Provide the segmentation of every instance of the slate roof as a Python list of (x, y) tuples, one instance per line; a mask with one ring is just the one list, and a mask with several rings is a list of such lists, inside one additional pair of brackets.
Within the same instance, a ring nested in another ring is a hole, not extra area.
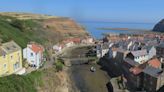
[(103, 43), (101, 46), (102, 49), (109, 49), (109, 45), (112, 43)]
[(136, 66), (141, 65), (137, 62), (136, 62), (133, 60), (129, 58), (125, 58), (124, 61), (132, 66)]
[(16, 51), (21, 50), (21, 47), (14, 42), (15, 41), (11, 41), (9, 42), (3, 43), (1, 47), (6, 53), (11, 53)]
[(161, 43), (156, 47), (160, 47), (164, 48), (164, 42), (162, 43)]
[(155, 68), (151, 66), (147, 66), (143, 71), (145, 73), (157, 78), (163, 71), (161, 69)]
[(6, 54), (6, 52), (2, 49), (0, 47), (0, 56), (2, 56)]
[(131, 51), (131, 53), (134, 55), (132, 56), (138, 57), (139, 56), (143, 56), (148, 54), (146, 49), (142, 49), (144, 50)]
[(155, 47), (153, 46), (145, 46), (141, 49), (146, 49), (148, 53), (151, 49), (151, 48)]

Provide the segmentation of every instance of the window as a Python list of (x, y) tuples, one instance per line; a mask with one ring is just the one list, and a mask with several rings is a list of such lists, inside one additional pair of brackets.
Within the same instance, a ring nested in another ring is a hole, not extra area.
[(6, 58), (6, 55), (3, 55), (3, 58)]
[(17, 64), (16, 62), (13, 66), (14, 70), (20, 69), (19, 68), (20, 66), (18, 61)]
[(11, 60), (13, 57), (14, 56), (11, 56)]
[(33, 56), (33, 53), (31, 53), (31, 56)]
[(5, 63), (4, 65), (4, 69), (6, 69), (7, 65)]

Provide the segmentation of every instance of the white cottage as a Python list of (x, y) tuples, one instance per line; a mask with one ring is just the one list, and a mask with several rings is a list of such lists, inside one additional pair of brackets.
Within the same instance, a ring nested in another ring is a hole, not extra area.
[(143, 64), (145, 62), (149, 59), (148, 56), (147, 50), (145, 49), (143, 50), (132, 51), (126, 56), (129, 58), (139, 63), (139, 64)]
[(23, 50), (23, 58), (26, 59), (27, 59), (28, 64), (37, 68), (38, 69), (43, 63), (43, 54), (44, 48), (42, 46), (35, 43), (31, 43), (33, 44), (28, 44), (26, 48), (24, 49)]

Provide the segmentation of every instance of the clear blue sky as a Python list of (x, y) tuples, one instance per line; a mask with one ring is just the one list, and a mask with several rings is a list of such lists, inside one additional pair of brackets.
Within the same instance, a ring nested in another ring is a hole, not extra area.
[(135, 22), (157, 22), (161, 19), (164, 18), (164, 0), (1, 0), (0, 3), (0, 12), (26, 12), (43, 14), (47, 14), (51, 15), (62, 16), (71, 17), (78, 20), (97, 20), (106, 21)]

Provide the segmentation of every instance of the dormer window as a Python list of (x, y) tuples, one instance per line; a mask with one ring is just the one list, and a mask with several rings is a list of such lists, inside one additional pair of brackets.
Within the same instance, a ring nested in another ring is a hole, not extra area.
[(4, 53), (3, 58), (6, 58), (6, 55)]
[(11, 47), (16, 48), (16, 46), (14, 45)]
[(11, 56), (11, 60), (13, 57), (14, 56)]
[(10, 50), (9, 46), (8, 48), (7, 46), (7, 50)]

